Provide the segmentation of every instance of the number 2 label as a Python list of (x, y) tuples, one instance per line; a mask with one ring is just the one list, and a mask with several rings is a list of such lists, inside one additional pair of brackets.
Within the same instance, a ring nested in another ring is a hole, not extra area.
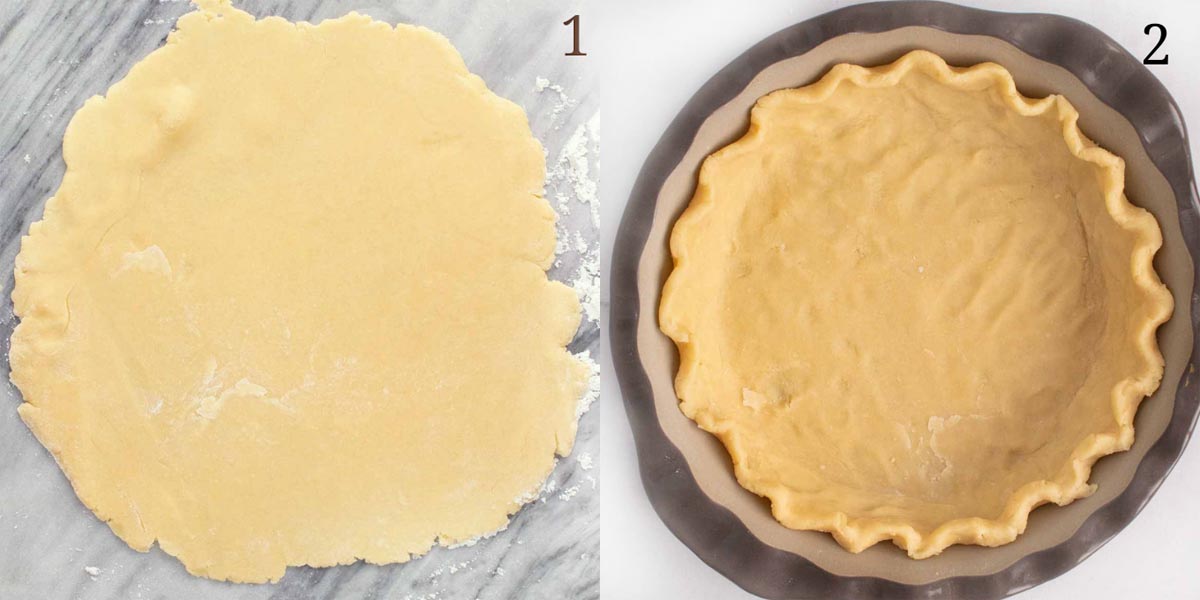
[(1158, 41), (1143, 60), (1143, 64), (1149, 65), (1168, 64), (1169, 59), (1169, 55), (1164, 54), (1161, 58), (1155, 58), (1154, 54), (1158, 51), (1165, 41), (1167, 36), (1167, 31), (1164, 25), (1157, 23), (1152, 23), (1145, 26), (1144, 31), (1145, 35), (1150, 35), (1152, 30), (1157, 30), (1159, 35)]

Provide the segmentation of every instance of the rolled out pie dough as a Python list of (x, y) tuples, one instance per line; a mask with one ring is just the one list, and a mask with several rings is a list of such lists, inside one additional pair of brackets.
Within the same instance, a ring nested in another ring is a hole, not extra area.
[(1154, 335), (1172, 311), (1172, 299), (1151, 266), (1162, 237), (1153, 215), (1130, 204), (1123, 195), (1124, 163), (1083, 136), (1076, 125), (1078, 114), (1063, 96), (1031, 99), (1019, 94), (1009, 73), (995, 63), (953, 69), (934, 54), (918, 51), (877, 69), (841, 64), (812, 86), (769, 94), (757, 101), (746, 136), (710, 156), (702, 165), (697, 192), (671, 233), (675, 267), (663, 290), (659, 322), (681, 351), (676, 387), (684, 413), (724, 442), (742, 486), (770, 499), (774, 516), (787, 527), (831, 531), (839, 543), (854, 553), (889, 538), (915, 558), (928, 557), (955, 543), (1001, 545), (1023, 532), (1029, 511), (1045, 502), (1064, 504), (1091, 493), (1088, 477), (1096, 458), (1131, 447), (1136, 406), (1158, 387), (1164, 365)]
[(102, 98), (93, 98), (74, 116), (64, 140), (65, 179), (23, 242), (16, 268), (15, 311), (21, 319), (11, 345), (12, 378), (26, 398), (19, 413), (67, 474), (80, 499), (133, 548), (145, 551), (155, 542), (199, 575), (248, 583), (279, 579), (287, 565), (403, 562), (439, 543), (460, 543), (501, 528), (572, 445), (587, 368), (564, 349), (580, 320), (574, 291), (545, 276), (554, 254), (556, 215), (541, 196), (545, 161), (521, 108), (491, 93), (443, 37), (419, 27), (386, 25), (356, 14), (314, 25), (253, 17), (217, 0), (181, 18), (165, 46), (139, 63)]

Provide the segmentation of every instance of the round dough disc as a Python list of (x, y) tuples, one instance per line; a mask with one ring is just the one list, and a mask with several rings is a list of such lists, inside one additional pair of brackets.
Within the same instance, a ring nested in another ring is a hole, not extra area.
[(548, 476), (557, 454), (569, 453), (588, 368), (565, 350), (581, 319), (575, 292), (545, 276), (554, 254), (556, 216), (543, 197), (544, 155), (519, 107), (492, 94), (443, 37), (422, 28), (386, 25), (357, 14), (315, 25), (272, 18), (258, 20), (221, 0), (182, 18), (165, 46), (143, 60), (103, 98), (91, 98), (73, 119), (63, 142), (68, 174), (24, 242), (16, 265), (15, 311), (21, 319), (11, 346), (12, 378), (26, 398), (19, 413), (60, 464), (82, 501), (135, 550), (157, 543), (197, 575), (243, 582), (278, 580), (287, 565), (402, 562), (438, 543), (461, 543), (501, 528)]

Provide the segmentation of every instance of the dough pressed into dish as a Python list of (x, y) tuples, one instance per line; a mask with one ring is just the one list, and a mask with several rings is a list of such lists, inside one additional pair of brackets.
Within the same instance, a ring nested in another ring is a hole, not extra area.
[(555, 213), (542, 197), (545, 159), (520, 107), (491, 93), (445, 38), (421, 27), (387, 25), (356, 14), (314, 25), (253, 17), (220, 0), (207, 0), (180, 21), (168, 41), (75, 115), (64, 138), (65, 179), (25, 239), (16, 262), (15, 312), (21, 319), (11, 343), (12, 378), (25, 397), (19, 414), (58, 461), (81, 500), (133, 548), (144, 551), (156, 542), (197, 575), (243, 582), (277, 580), (289, 565), (402, 562), (441, 544), (465, 543), (506, 526), (509, 515), (534, 496), (554, 465), (554, 455), (570, 452), (588, 369), (565, 350), (581, 318), (575, 291), (546, 277), (555, 250)]
[(810, 86), (773, 92), (757, 101), (747, 134), (704, 160), (694, 198), (671, 232), (674, 268), (662, 291), (660, 328), (678, 344), (681, 362), (675, 386), (684, 414), (725, 443), (741, 486), (770, 500), (774, 517), (790, 528), (826, 531), (853, 553), (889, 538), (915, 558), (929, 557), (954, 544), (1004, 545), (1024, 531), (1030, 510), (1046, 502), (1065, 504), (1091, 493), (1090, 470), (1099, 457), (1131, 447), (1136, 407), (1159, 386), (1163, 370), (1155, 329), (1170, 316), (1174, 302), (1151, 265), (1162, 238), (1156, 219), (1124, 198), (1124, 163), (1080, 133), (1076, 109), (1061, 95), (1032, 100), (1019, 93), (1009, 72), (993, 63), (955, 69), (930, 52), (915, 51), (886, 66), (871, 68), (841, 64)]

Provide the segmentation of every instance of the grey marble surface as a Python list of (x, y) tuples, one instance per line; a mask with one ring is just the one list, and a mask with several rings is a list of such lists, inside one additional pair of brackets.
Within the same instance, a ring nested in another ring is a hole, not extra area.
[[(400, 600), (583, 599), (599, 598), (598, 416), (595, 408), (582, 418), (574, 454), (561, 460), (550, 479), (555, 489), (518, 512), (507, 530), (472, 547), (439, 549), (404, 565), (376, 566), (361, 563), (327, 569), (291, 568), (277, 585), (243, 585), (216, 582), (189, 576), (178, 561), (155, 548), (143, 555), (130, 549), (78, 502), (62, 472), (17, 416), (18, 393), (7, 381), (7, 354), (3, 352), (0, 383), (0, 599), (225, 599), (387, 598)], [(68, 120), (87, 97), (102, 93), (137, 61), (162, 43), (176, 18), (191, 8), (180, 0), (0, 0), (0, 282), (0, 338), (6, 349), (14, 322), (11, 305), (12, 267), (20, 239), (62, 178), (61, 139)], [(567, 233), (587, 247), (569, 244), (550, 276), (571, 283), (585, 254), (597, 252), (598, 234), (592, 212), (575, 195), (596, 180), (596, 139), (590, 137), (590, 174), (581, 182), (578, 161), (559, 160), (565, 146), (597, 112), (588, 58), (565, 58), (571, 32), (560, 23), (581, 10), (582, 0), (243, 0), (236, 4), (258, 16), (274, 15), (315, 22), (354, 10), (385, 21), (421, 24), (446, 35), (493, 90), (525, 107), (535, 134), (545, 144), (552, 173), (547, 190), (560, 210), (560, 235)], [(597, 323), (584, 323), (570, 349), (598, 354)]]

